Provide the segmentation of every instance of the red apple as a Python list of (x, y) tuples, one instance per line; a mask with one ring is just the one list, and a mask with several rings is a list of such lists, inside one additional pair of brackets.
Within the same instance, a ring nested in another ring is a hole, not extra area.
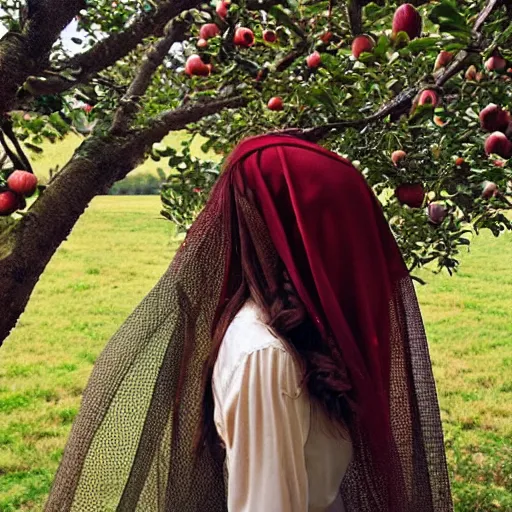
[(446, 126), (449, 122), (450, 121), (445, 121), (442, 117), (435, 115), (434, 114), (433, 119), (434, 124), (440, 127), (442, 127)]
[(320, 40), (325, 44), (328, 44), (331, 40), (333, 36), (333, 35), (330, 31), (326, 32), (320, 36)]
[(453, 53), (448, 51), (442, 50), (438, 55), (436, 59), (434, 67), (434, 71), (436, 71), (441, 68), (445, 67), (450, 63), (453, 58)]
[(283, 110), (284, 107), (282, 98), (278, 97), (273, 97), (269, 100), (268, 105), (268, 109), (272, 111), (279, 111)]
[(7, 185), (11, 191), (23, 196), (31, 196), (35, 191), (37, 187), (38, 181), (37, 177), (32, 173), (26, 171), (20, 170), (15, 170), (9, 177), (7, 180)]
[(402, 150), (395, 150), (391, 155), (391, 159), (394, 165), (397, 166), (400, 162), (406, 158), (406, 152)]
[(440, 225), (446, 217), (448, 212), (444, 205), (440, 203), (430, 203), (427, 210), (429, 219), (431, 223), (436, 225)]
[(426, 89), (421, 92), (419, 97), (418, 104), (421, 105), (426, 105), (428, 104), (433, 106), (434, 107), (437, 105), (439, 100), (437, 94), (434, 90)]
[(455, 165), (460, 167), (461, 166), (463, 165), (465, 161), (464, 162), (464, 158), (460, 157), (457, 157), (455, 161)]
[(217, 15), (222, 19), (225, 19), (228, 13), (228, 5), (224, 0), (223, 2), (222, 0), (217, 3), (216, 10)]
[(15, 212), (19, 207), (20, 201), (19, 203), (19, 198), (14, 192), (10, 191), (0, 192), (0, 216), (8, 216)]
[(185, 73), (190, 76), (208, 76), (210, 72), (208, 66), (204, 63), (199, 55), (194, 54), (187, 58), (185, 69)]
[(275, 32), (271, 30), (265, 30), (263, 33), (263, 38), (265, 42), (269, 43), (273, 44), (272, 43), (276, 42), (277, 38), (277, 36)]
[(357, 37), (353, 40), (352, 47), (352, 54), (354, 58), (358, 59), (362, 52), (372, 52), (374, 45), (373, 39), (366, 35), (362, 35)]
[(397, 35), (400, 32), (406, 32), (411, 40), (420, 36), (422, 29), (422, 20), (421, 16), (414, 6), (410, 4), (402, 4), (395, 12), (392, 23), (392, 31), (393, 35)]
[(489, 71), (503, 71), (507, 66), (507, 61), (499, 55), (494, 55), (489, 58), (485, 63), (485, 68)]
[(320, 66), (321, 62), (321, 56), (319, 52), (315, 51), (306, 58), (306, 62), (308, 67), (314, 69), (312, 68), (317, 68)]
[(422, 206), (424, 200), (425, 194), (424, 186), (420, 183), (416, 183), (414, 184), (403, 184), (397, 187), (395, 194), (397, 198), (401, 204), (406, 205), (412, 208), (418, 208)]
[(244, 27), (240, 27), (235, 30), (234, 41), (233, 39), (235, 45), (247, 48), (252, 46), (254, 43), (254, 33), (248, 28)]
[(482, 196), (483, 198), (488, 199), (494, 196), (495, 197), (499, 194), (499, 190), (496, 184), (492, 182), (485, 182), (484, 187), (482, 192)]
[(216, 36), (220, 34), (220, 30), (218, 26), (216, 24), (212, 23), (207, 23), (209, 24), (204, 24), (201, 28), (199, 34), (199, 38), (202, 39), (207, 40)]
[(466, 80), (471, 81), (476, 81), (477, 77), (477, 70), (475, 66), (474, 65), (470, 65), (472, 66), (469, 66), (465, 73), (465, 76)]
[(482, 130), (483, 129), (490, 132), (499, 131), (505, 132), (508, 126), (510, 121), (510, 117), (509, 113), (495, 104), (491, 103), (480, 112), (479, 117)]
[(485, 151), (487, 155), (496, 154), (506, 159), (510, 158), (512, 155), (512, 142), (509, 141), (505, 134), (501, 132), (496, 131), (489, 135), (485, 142)]

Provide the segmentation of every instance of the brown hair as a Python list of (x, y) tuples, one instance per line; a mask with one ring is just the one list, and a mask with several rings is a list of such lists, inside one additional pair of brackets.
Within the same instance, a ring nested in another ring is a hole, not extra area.
[(214, 367), (223, 338), (231, 322), (250, 297), (265, 315), (267, 324), (286, 345), (302, 374), (302, 384), (306, 386), (310, 396), (331, 419), (343, 429), (349, 424), (351, 415), (345, 395), (347, 391), (347, 379), (333, 359), (331, 352), (329, 340), (323, 339), (298, 296), (273, 245), (263, 220), (252, 202), (249, 190), (246, 198), (235, 190), (236, 218), (232, 219), (231, 259), (230, 264), (234, 270), (228, 277), (224, 304), (220, 304), (213, 330), (212, 350), (205, 369), (202, 431), (198, 448), (208, 445), (211, 449), (219, 442), (213, 419), (214, 403), (211, 383)]

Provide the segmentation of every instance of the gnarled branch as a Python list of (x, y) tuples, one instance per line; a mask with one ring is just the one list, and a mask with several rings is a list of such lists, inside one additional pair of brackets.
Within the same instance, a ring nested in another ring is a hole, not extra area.
[(118, 134), (124, 132), (128, 127), (129, 123), (139, 108), (138, 102), (145, 93), (151, 82), (152, 77), (163, 61), (174, 43), (183, 41), (185, 37), (186, 24), (182, 22), (171, 21), (165, 30), (166, 35), (148, 50), (136, 75), (126, 93), (121, 100), (121, 104), (115, 115), (111, 130), (111, 134)]
[(160, 2), (155, 12), (142, 14), (127, 28), (121, 32), (112, 34), (97, 43), (88, 50), (71, 58), (63, 63), (58, 67), (69, 70), (77, 70), (72, 80), (63, 77), (53, 78), (49, 83), (47, 79), (37, 83), (37, 78), (33, 79), (30, 84), (34, 90), (36, 95), (40, 94), (39, 89), (45, 94), (54, 94), (61, 93), (77, 85), (88, 81), (100, 72), (108, 68), (130, 53), (147, 37), (161, 33), (167, 23), (184, 11), (197, 7), (201, 4), (201, 0), (168, 0)]
[(21, 34), (9, 32), (0, 40), (0, 75), (1, 79), (0, 96), (0, 113), (9, 111), (14, 103), (17, 91), (23, 84), (29, 76), (38, 74), (46, 67), (50, 50), (62, 31), (85, 5), (85, 0), (39, 0), (29, 12), (28, 17)]

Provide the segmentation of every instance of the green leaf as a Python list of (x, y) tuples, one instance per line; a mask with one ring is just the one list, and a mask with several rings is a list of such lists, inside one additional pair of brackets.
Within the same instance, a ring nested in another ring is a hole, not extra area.
[(394, 44), (395, 48), (401, 48), (407, 46), (410, 41), (410, 39), (407, 33), (403, 31), (401, 31), (397, 33), (394, 40)]
[(387, 51), (390, 45), (390, 42), (387, 36), (383, 35), (381, 36), (380, 36), (375, 47), (373, 51), (374, 55), (378, 57), (383, 56)]
[(300, 37), (305, 37), (303, 32), (283, 9), (280, 5), (274, 5), (268, 12), (271, 16), (275, 18), (280, 24), (288, 28), (294, 32)]
[(332, 112), (336, 112), (337, 108), (332, 98), (329, 94), (326, 89), (315, 87), (310, 90), (310, 96), (319, 102), (323, 104)]
[(450, 2), (446, 1), (434, 7), (430, 14), (429, 18), (433, 23), (438, 24), (441, 32), (445, 32), (463, 39), (469, 39), (471, 33), (471, 29), (467, 24), (465, 18), (460, 13), (456, 5), (455, 5)]
[(409, 42), (407, 49), (413, 53), (418, 53), (435, 47), (440, 40), (439, 38), (435, 37), (427, 37), (415, 39)]

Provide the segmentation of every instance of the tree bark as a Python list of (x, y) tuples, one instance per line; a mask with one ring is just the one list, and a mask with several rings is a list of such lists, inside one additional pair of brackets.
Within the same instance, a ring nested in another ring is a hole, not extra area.
[(33, 11), (29, 12), (29, 17), (22, 33), (7, 33), (0, 41), (0, 113), (8, 112), (14, 103), (17, 90), (21, 87), (29, 76), (40, 73), (44, 68), (50, 51), (61, 32), (85, 5), (85, 0), (38, 0)]
[(170, 130), (180, 130), (204, 117), (228, 108), (242, 107), (247, 101), (240, 96), (201, 103), (192, 104), (167, 112), (156, 118), (144, 129), (129, 132), (124, 136), (94, 135), (83, 143), (70, 161), (50, 182), (48, 187), (22, 219), (0, 234), (0, 346), (16, 324), (18, 319), (24, 310), (33, 290), (46, 266), (62, 242), (66, 240), (74, 226), (93, 198), (108, 189), (116, 181), (124, 177), (143, 160), (144, 156), (154, 143), (160, 141)]

